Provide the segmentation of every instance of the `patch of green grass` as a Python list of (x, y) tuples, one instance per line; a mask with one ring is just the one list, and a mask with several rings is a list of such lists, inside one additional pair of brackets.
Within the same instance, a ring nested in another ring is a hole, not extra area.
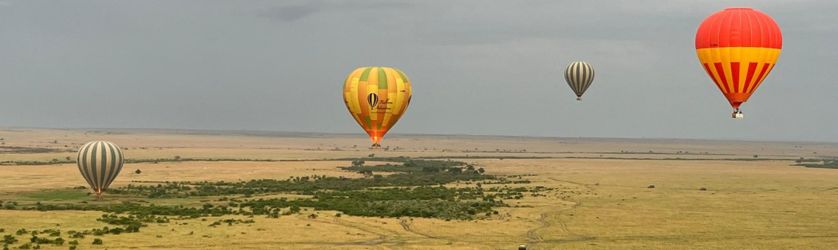
[(23, 196), (29, 198), (41, 201), (67, 201), (82, 200), (86, 200), (90, 199), (87, 189), (59, 189), (57, 190), (46, 190), (38, 192), (24, 194)]
[(828, 160), (824, 159), (826, 160), (798, 160), (798, 166), (803, 166), (809, 168), (819, 168), (838, 169), (838, 160)]

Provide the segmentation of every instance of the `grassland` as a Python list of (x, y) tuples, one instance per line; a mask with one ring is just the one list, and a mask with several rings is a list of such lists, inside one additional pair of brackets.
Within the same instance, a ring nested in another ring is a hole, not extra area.
[[(14, 235), (20, 241), (30, 242), (32, 229), (50, 240), (50, 230), (61, 229), (64, 245), (42, 244), (43, 249), (68, 249), (70, 240), (78, 240), (78, 249), (173, 248), (225, 249), (233, 242), (246, 249), (282, 248), (297, 249), (341, 248), (390, 249), (509, 249), (525, 243), (533, 249), (589, 249), (612, 248), (658, 249), (689, 248), (720, 249), (758, 249), (781, 248), (830, 249), (838, 241), (838, 173), (835, 169), (798, 167), (801, 158), (824, 164), (838, 154), (837, 145), (822, 143), (738, 142), (705, 141), (428, 136), (395, 136), (387, 140), (389, 151), (368, 151), (363, 137), (336, 135), (263, 134), (259, 133), (221, 134), (206, 132), (31, 130), (0, 130), (5, 145), (15, 149), (0, 153), (0, 180), (0, 199), (3, 203), (16, 202), (18, 207), (72, 204), (103, 208), (120, 206), (126, 202), (141, 205), (197, 207), (230, 203), (221, 196), (192, 195), (149, 198), (147, 193), (131, 192), (129, 186), (171, 182), (246, 183), (253, 179), (286, 180), (306, 176), (364, 179), (394, 175), (392, 156), (459, 161), (484, 170), (486, 175), (505, 178), (507, 182), (491, 184), (491, 180), (448, 182), (441, 185), (448, 190), (479, 188), (485, 192), (544, 188), (538, 192), (523, 192), (519, 199), (513, 196), (502, 198), (503, 206), (494, 206), (472, 218), (349, 215), (345, 212), (301, 206), (299, 213), (282, 214), (292, 207), (283, 207), (277, 219), (265, 214), (229, 214), (183, 218), (168, 216), (168, 222), (147, 222), (135, 233), (88, 235), (81, 239), (69, 238), (68, 232), (120, 227), (102, 219), (102, 214), (117, 214), (106, 209), (49, 211), (0, 209), (0, 235)], [(78, 186), (85, 184), (72, 161), (75, 154), (68, 149), (92, 139), (109, 139), (123, 147), (131, 162), (113, 185), (126, 193), (107, 194), (104, 201), (96, 201)], [(303, 200), (312, 197), (312, 193), (278, 192), (255, 193), (250, 199), (238, 191), (228, 195), (243, 199)], [(365, 158), (365, 168), (345, 168), (358, 158)], [(17, 236), (18, 229), (28, 229), (28, 234)], [(94, 238), (102, 239), (103, 245), (92, 245)]]

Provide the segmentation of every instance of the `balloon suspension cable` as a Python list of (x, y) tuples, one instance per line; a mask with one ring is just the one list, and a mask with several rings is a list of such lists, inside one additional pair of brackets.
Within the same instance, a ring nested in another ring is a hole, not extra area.
[(102, 196), (101, 190), (98, 190), (96, 193), (96, 199), (97, 201), (101, 201), (101, 194)]

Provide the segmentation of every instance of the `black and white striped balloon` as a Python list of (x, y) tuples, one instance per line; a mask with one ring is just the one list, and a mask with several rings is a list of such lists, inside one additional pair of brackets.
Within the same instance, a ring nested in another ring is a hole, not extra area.
[(571, 63), (570, 63), (565, 71), (565, 78), (568, 84), (577, 96), (577, 100), (581, 100), (581, 97), (590, 86), (594, 79), (594, 70), (592, 66), (586, 62), (582, 61), (576, 61)]
[(110, 142), (104, 141), (93, 141), (87, 143), (80, 148), (78, 153), (77, 164), (82, 175), (98, 197), (104, 192), (118, 175), (124, 164), (124, 157), (122, 152), (118, 146)]

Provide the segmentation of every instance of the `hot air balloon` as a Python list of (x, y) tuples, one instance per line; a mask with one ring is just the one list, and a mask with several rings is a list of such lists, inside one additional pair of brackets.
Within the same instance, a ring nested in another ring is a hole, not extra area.
[(362, 67), (356, 69), (347, 76), (344, 86), (344, 102), (350, 113), (357, 122), (368, 134), (373, 144), (372, 148), (378, 148), (385, 134), (391, 129), (406, 110), (410, 102), (412, 94), (411, 85), (405, 74), (398, 69), (389, 67)]
[(111, 142), (103, 141), (93, 141), (87, 143), (80, 148), (78, 153), (77, 162), (78, 167), (82, 175), (92, 189), (96, 193), (97, 199), (101, 198), (101, 194), (105, 191), (117, 176), (122, 168), (124, 163), (124, 158), (120, 148)]
[(582, 61), (575, 61), (568, 65), (565, 71), (565, 78), (568, 84), (577, 96), (577, 100), (581, 102), (581, 98), (584, 93), (590, 86), (593, 81), (594, 77), (594, 70), (592, 66), (586, 62)]
[(749, 8), (728, 8), (711, 15), (702, 22), (697, 31), (695, 41), (697, 55), (704, 69), (727, 99), (734, 110), (732, 118), (744, 118), (740, 107), (762, 83), (773, 68), (780, 54), (782, 46), (782, 37), (780, 28), (771, 17), (757, 10)]

